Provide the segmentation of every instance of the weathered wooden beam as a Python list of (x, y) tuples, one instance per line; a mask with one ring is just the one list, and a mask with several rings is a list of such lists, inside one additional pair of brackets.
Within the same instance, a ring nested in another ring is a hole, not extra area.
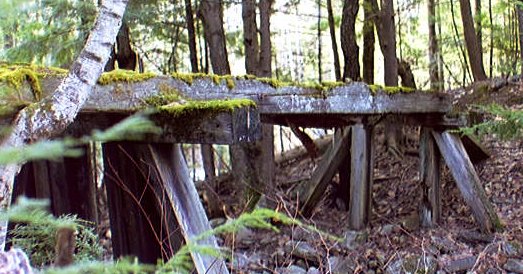
[(420, 224), (425, 227), (432, 227), (440, 221), (441, 217), (441, 196), (440, 173), (440, 165), (441, 157), (435, 141), (432, 136), (431, 130), (430, 128), (422, 127), (420, 137), (419, 154), (420, 152), (420, 181), (422, 188), (422, 199), (420, 207)]
[(349, 224), (349, 228), (353, 230), (361, 230), (365, 228), (369, 221), (371, 212), (372, 200), (371, 198), (372, 194), (373, 168), (374, 159), (373, 152), (373, 142), (372, 127), (362, 124), (357, 124), (352, 127), (351, 158), (350, 189)]
[[(96, 85), (82, 111), (95, 112), (132, 112), (145, 105), (145, 99), (169, 91), (175, 91), (185, 98), (196, 100), (223, 99), (232, 98), (250, 98), (257, 102), (261, 113), (266, 114), (370, 114), (393, 113), (403, 114), (414, 113), (447, 113), (451, 108), (451, 99), (449, 95), (443, 93), (429, 92), (397, 92), (390, 94), (380, 88), (370, 87), (364, 83), (354, 82), (332, 87), (311, 88), (295, 86), (288, 86), (276, 88), (267, 83), (256, 80), (248, 80), (232, 77), (228, 80), (223, 79), (217, 84), (212, 77), (191, 77), (191, 84), (169, 76), (158, 76), (145, 81), (128, 83), (116, 81), (107, 85)], [(57, 86), (62, 78), (50, 76), (41, 80), (43, 95), (49, 95)], [(32, 92), (27, 84), (21, 88), (24, 100), (33, 100)]]
[(455, 134), (446, 131), (442, 132), (433, 131), (433, 135), (444, 159), (451, 172), (464, 200), (471, 209), (474, 217), (480, 228), (483, 232), (488, 233), (501, 228), (500, 220), (487, 197), (472, 163), (469, 158), (459, 136)]
[[(186, 241), (219, 249), (216, 239), (214, 235), (201, 239), (197, 240), (196, 237), (211, 230), (205, 211), (201, 202), (193, 181), (190, 177), (188, 168), (179, 145), (174, 145), (169, 148), (164, 145), (149, 145), (149, 150), (154, 161), (154, 164), (161, 179), (162, 185), (166, 192), (168, 205), (173, 209), (179, 224), (182, 233)], [(222, 258), (218, 258), (192, 251), (191, 255), (197, 271), (200, 274), (227, 274), (228, 271)]]
[(328, 185), (336, 173), (340, 164), (349, 153), (349, 148), (350, 130), (346, 129), (339, 132), (339, 138), (336, 139), (329, 149), (328, 149), (316, 168), (310, 180), (305, 183), (300, 187), (299, 196), (301, 207), (301, 213), (305, 216), (310, 216), (312, 212), (320, 200)]
[[(158, 135), (146, 135), (141, 141), (147, 142), (166, 143), (192, 143), (215, 144), (231, 144), (241, 142), (251, 142), (260, 138), (261, 133), (260, 128), (259, 116), (255, 108), (241, 108), (228, 112), (219, 113), (211, 117), (194, 117), (190, 119), (183, 117), (174, 118), (166, 114), (157, 113), (149, 116), (149, 119), (162, 129), (162, 134)], [(74, 123), (67, 128), (64, 134), (77, 137), (89, 134), (94, 130), (104, 130), (114, 125), (127, 117), (129, 114), (104, 112), (90, 113), (81, 112)]]

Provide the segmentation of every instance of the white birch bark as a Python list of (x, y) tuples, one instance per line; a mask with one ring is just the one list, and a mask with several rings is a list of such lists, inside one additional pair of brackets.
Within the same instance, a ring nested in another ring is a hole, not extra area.
[[(12, 130), (0, 145), (0, 149), (11, 147), (19, 147), (37, 140), (51, 137), (63, 131), (69, 124), (73, 122), (79, 111), (87, 99), (90, 92), (100, 76), (107, 61), (121, 24), (128, 0), (106, 0), (101, 3), (95, 24), (82, 51), (70, 68), (69, 73), (59, 86), (54, 93), (40, 101), (21, 110), (13, 121)], [(20, 169), (21, 165), (13, 165), (0, 166), (0, 208), (4, 210), (9, 207), (12, 195), (14, 179)], [(4, 250), (7, 228), (7, 221), (0, 221), (0, 249)]]

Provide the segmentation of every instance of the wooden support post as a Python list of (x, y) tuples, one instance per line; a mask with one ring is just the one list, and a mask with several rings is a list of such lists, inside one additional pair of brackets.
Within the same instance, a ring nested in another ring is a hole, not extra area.
[[(343, 204), (344, 208), (348, 211), (350, 203), (350, 175), (351, 163), (350, 154), (347, 150), (347, 154), (341, 162), (338, 169), (339, 179), (339, 183), (338, 188), (336, 192), (336, 198), (340, 200)], [(335, 138), (342, 137), (338, 134), (335, 134)], [(344, 130), (350, 130), (350, 126), (349, 128)]]
[[(107, 192), (108, 206), (112, 236), (113, 254), (115, 258), (128, 255), (135, 256), (143, 263), (150, 263), (155, 264), (159, 258), (167, 260), (178, 250), (183, 241), (175, 215), (171, 206), (169, 205), (166, 192), (161, 190), (160, 176), (156, 170), (153, 158), (147, 144), (132, 142), (114, 142), (103, 144), (104, 164), (105, 173), (104, 182)], [(172, 149), (172, 145), (166, 144), (165, 150)]]
[(478, 176), (467, 154), (459, 136), (446, 131), (442, 133), (433, 131), (433, 135), (446, 163), (450, 170), (465, 201), (471, 209), (474, 217), (482, 232), (488, 233), (501, 228), (500, 220), (487, 197), (481, 184)]
[[(180, 145), (169, 146), (156, 144), (148, 146), (156, 168), (166, 192), (169, 204), (173, 209), (186, 242), (192, 242), (196, 240), (195, 238), (203, 233), (211, 230), (208, 220), (193, 181), (191, 179), (187, 165), (182, 153)], [(217, 258), (196, 252), (192, 252), (191, 255), (197, 271), (200, 274), (227, 274), (228, 272), (224, 262), (221, 258)], [(219, 249), (216, 239), (213, 235), (206, 238), (200, 239), (195, 244), (208, 246)]]
[(431, 133), (432, 129), (424, 127), (422, 127), (420, 137), (420, 146), (419, 150), (420, 154), (420, 182), (422, 186), (422, 201), (420, 207), (420, 224), (424, 227), (431, 227), (438, 223), (441, 219), (440, 172), (440, 154)]
[(340, 138), (336, 138), (335, 142), (327, 151), (315, 170), (310, 180), (305, 183), (301, 188), (299, 196), (301, 207), (301, 213), (305, 216), (310, 216), (312, 212), (320, 200), (328, 185), (337, 171), (344, 158), (346, 158), (349, 153), (349, 147), (350, 131), (348, 127), (339, 133)]
[(372, 128), (366, 125), (360, 123), (352, 126), (351, 159), (350, 190), (349, 224), (349, 228), (353, 230), (363, 230), (369, 222), (371, 210), (371, 206), (373, 171), (373, 145)]

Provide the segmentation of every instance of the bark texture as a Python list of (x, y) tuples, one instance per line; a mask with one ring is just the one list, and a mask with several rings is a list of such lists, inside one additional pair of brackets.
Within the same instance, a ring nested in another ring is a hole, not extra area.
[(360, 79), (359, 52), (359, 48), (356, 42), (356, 38), (355, 25), (357, 15), (359, 8), (359, 2), (351, 0), (345, 0), (344, 3), (341, 27), (341, 46), (343, 51), (344, 57), (344, 69), (343, 78), (346, 79), (348, 78), (354, 81), (359, 81)]
[(476, 33), (470, 5), (470, 0), (460, 0), (460, 9), (463, 23), (465, 40), (466, 46), (474, 81), (479, 81), (486, 80), (487, 77), (484, 69), (482, 57), (482, 50), (479, 43)]
[(521, 68), (521, 72), (520, 72), (523, 76), (523, 9), (520, 7), (522, 6), (517, 6), (518, 25), (519, 37), (520, 49), (521, 49), (520, 53), (521, 63), (522, 61)]
[(375, 41), (375, 33), (374, 35), (375, 25), (373, 19), (374, 14), (373, 13), (371, 4), (369, 0), (364, 0), (363, 6), (364, 10), (363, 40), (363, 81), (369, 84), (374, 84), (374, 63)]
[(191, 0), (185, 0), (185, 5), (186, 21), (188, 33), (188, 40), (190, 57), (191, 67), (191, 71), (194, 73), (198, 72), (198, 61), (196, 41), (196, 34), (194, 20), (194, 14), (192, 6)]
[(341, 75), (341, 70), (339, 58), (338, 46), (336, 37), (335, 24), (332, 6), (332, 0), (327, 0), (327, 6), (328, 18), (329, 28), (331, 40), (331, 46), (332, 44), (334, 62), (335, 76), (336, 81), (340, 81), (342, 80)]
[(430, 85), (430, 89), (438, 91), (442, 90), (442, 79), (440, 79), (439, 66), (439, 51), (438, 42), (436, 34), (436, 17), (435, 0), (428, 0), (427, 3), (428, 3), (429, 25), (429, 65)]
[(215, 74), (223, 75), (230, 74), (230, 70), (227, 51), (226, 48), (226, 43), (223, 25), (223, 4), (221, 0), (203, 0), (201, 3), (201, 13), (204, 25), (204, 33), (206, 41), (209, 45), (209, 49), (212, 68)]
[[(110, 54), (122, 21), (123, 15), (129, 0), (106, 0), (100, 7), (97, 19), (84, 48), (70, 68), (68, 75), (52, 95), (45, 98), (39, 102), (20, 111), (12, 123), (12, 131), (1, 143), (0, 148), (13, 147), (20, 147), (27, 143), (42, 139), (51, 137), (64, 130), (69, 124), (73, 122), (80, 109), (87, 99), (90, 92), (101, 74)], [(20, 169), (20, 165), (10, 164), (12, 165), (0, 166), (0, 207), (4, 209), (9, 207), (12, 194), (14, 178)], [(1, 224), (0, 239), (0, 247), (4, 249), (7, 224), (4, 220)]]

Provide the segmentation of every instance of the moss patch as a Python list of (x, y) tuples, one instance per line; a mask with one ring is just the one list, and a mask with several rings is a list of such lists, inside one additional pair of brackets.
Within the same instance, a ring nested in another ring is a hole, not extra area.
[(189, 85), (192, 85), (195, 79), (209, 79), (213, 81), (216, 85), (222, 84), (224, 80), (226, 84), (229, 89), (233, 89), (235, 86), (235, 79), (247, 79), (242, 77), (244, 77), (245, 76), (234, 77), (230, 75), (219, 75), (199, 73), (172, 73), (171, 76), (176, 79), (183, 81)]
[(187, 116), (207, 116), (216, 114), (222, 112), (231, 112), (238, 108), (247, 107), (253, 107), (256, 105), (254, 101), (247, 99), (233, 99), (229, 100), (218, 100), (196, 101), (188, 101), (184, 102), (176, 101), (169, 104), (158, 107), (160, 111), (168, 113), (174, 117)]
[(137, 72), (129, 70), (115, 70), (109, 72), (103, 73), (98, 80), (98, 83), (102, 85), (107, 85), (116, 82), (128, 82), (126, 83), (135, 82), (140, 82), (145, 81), (152, 78), (156, 76), (155, 74), (150, 72), (142, 73)]
[(382, 91), (385, 93), (390, 95), (400, 93), (412, 93), (416, 91), (416, 89), (407, 87), (393, 87), (389, 86), (373, 85), (368, 85), (369, 89), (370, 89), (372, 94), (375, 95), (378, 91)]
[(0, 82), (4, 82), (15, 89), (15, 90), (19, 90), (22, 86), (25, 81), (26, 81), (30, 84), (35, 100), (40, 100), (42, 96), (42, 90), (41, 85), (39, 79), (39, 75), (35, 71), (31, 69), (26, 67), (6, 68), (2, 67), (0, 70)]

